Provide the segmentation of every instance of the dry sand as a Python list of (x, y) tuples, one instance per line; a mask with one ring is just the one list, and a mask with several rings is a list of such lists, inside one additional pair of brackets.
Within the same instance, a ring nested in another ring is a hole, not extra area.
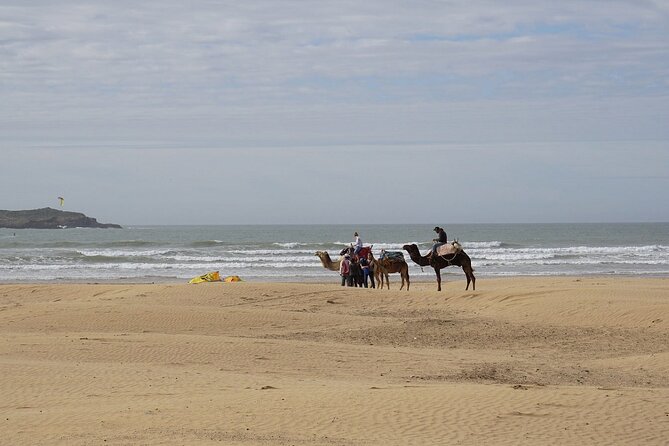
[(0, 445), (87, 444), (365, 445), (524, 444), (669, 444), (669, 279), (615, 278), (519, 278), (479, 280), (476, 291), (464, 291), (464, 279), (450, 280), (439, 294), (433, 282), (412, 284), (411, 292), (397, 291), (399, 278), (395, 274), (389, 291), (343, 288), (333, 284), (237, 283), (128, 285), (124, 284), (0, 285)]

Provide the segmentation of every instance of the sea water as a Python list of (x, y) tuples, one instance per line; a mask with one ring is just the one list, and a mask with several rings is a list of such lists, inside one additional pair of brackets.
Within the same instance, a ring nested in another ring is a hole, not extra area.
[[(434, 225), (301, 225), (175, 226), (128, 226), (121, 229), (74, 228), (50, 230), (30, 230), (0, 229), (0, 282), (102, 282), (106, 281), (153, 282), (182, 282), (210, 271), (219, 271), (221, 276), (236, 275), (247, 281), (338, 281), (337, 273), (324, 269), (314, 252), (327, 251), (334, 260), (340, 251), (354, 240), (353, 231), (359, 232), (365, 245), (372, 245), (377, 258), (382, 250), (400, 251), (403, 244), (416, 243), (424, 255), (432, 243)], [(591, 223), (581, 224), (443, 224), (450, 239), (458, 239), (471, 259), (478, 277), (537, 275), (638, 275), (669, 276), (669, 223)], [(431, 280), (434, 275), (433, 269), (416, 266), (405, 253), (413, 280)], [(441, 273), (465, 277), (460, 268), (450, 266)]]

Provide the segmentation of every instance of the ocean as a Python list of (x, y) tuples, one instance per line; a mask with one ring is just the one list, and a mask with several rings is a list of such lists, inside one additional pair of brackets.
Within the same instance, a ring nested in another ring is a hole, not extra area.
[[(73, 228), (52, 230), (28, 230), (0, 229), (0, 282), (101, 282), (118, 281), (143, 283), (160, 282), (187, 282), (190, 278), (212, 271), (219, 271), (221, 276), (236, 275), (247, 281), (297, 281), (338, 282), (337, 273), (324, 269), (315, 255), (316, 250), (326, 250), (336, 259), (341, 249), (353, 241), (353, 231), (359, 232), (365, 245), (373, 244), (373, 253), (378, 257), (381, 250), (399, 251), (404, 243), (416, 243), (424, 254), (432, 244), (434, 224), (397, 225), (301, 225), (129, 226), (122, 229)], [(457, 239), (471, 258), (477, 278), (537, 275), (600, 275), (669, 276), (669, 223), (590, 223), (580, 224), (443, 224), (450, 239)], [(416, 266), (405, 253), (412, 280), (433, 280), (433, 269)], [(446, 280), (465, 280), (461, 268), (450, 267), (441, 271)]]

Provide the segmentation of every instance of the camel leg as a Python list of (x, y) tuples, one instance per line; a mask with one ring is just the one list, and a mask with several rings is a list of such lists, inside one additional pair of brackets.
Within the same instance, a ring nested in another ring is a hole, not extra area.
[(434, 268), (436, 275), (438, 287), (438, 291), (441, 291), (441, 278), (440, 269), (436, 268)]
[(383, 289), (384, 283), (384, 278), (385, 280), (386, 286), (389, 290), (389, 279), (387, 271), (381, 268), (382, 267), (376, 267), (379, 269), (375, 269), (376, 280), (378, 284), (380, 284), (378, 287), (379, 290)]
[(465, 266), (464, 268), (463, 266), (463, 270), (466, 276), (466, 280), (467, 282), (466, 286), (466, 290), (468, 290), (470, 283), (471, 279), (470, 277), (470, 273)]
[(467, 285), (466, 290), (468, 289), (470, 281), (471, 280), (472, 285), (472, 289), (475, 290), (475, 283), (476, 279), (473, 272), (474, 270), (471, 264), (471, 260), (468, 255), (467, 257), (465, 254), (464, 262), (463, 260), (462, 267), (464, 272), (465, 272), (467, 279)]
[(467, 282), (466, 291), (468, 288), (471, 280), (472, 285), (472, 289), (475, 290), (475, 283), (476, 279), (473, 272), (473, 267), (472, 269), (471, 264), (466, 264), (462, 267), (467, 279)]
[(406, 273), (405, 271), (406, 277), (407, 291), (409, 291), (410, 284), (410, 280), (408, 270), (408, 266), (406, 271)]

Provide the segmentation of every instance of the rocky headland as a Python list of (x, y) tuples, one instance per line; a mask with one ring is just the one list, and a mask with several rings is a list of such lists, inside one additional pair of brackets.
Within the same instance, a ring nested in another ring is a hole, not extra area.
[(23, 229), (58, 229), (82, 227), (87, 228), (123, 228), (117, 224), (99, 223), (95, 218), (89, 217), (82, 213), (58, 210), (47, 207), (39, 209), (11, 211), (9, 210), (0, 210), (0, 228)]

